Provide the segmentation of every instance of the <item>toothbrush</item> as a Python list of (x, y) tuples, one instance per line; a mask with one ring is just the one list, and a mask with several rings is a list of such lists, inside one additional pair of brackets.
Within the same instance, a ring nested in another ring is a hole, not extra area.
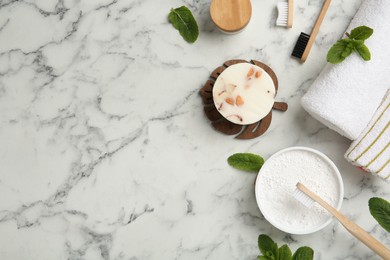
[(373, 237), (370, 235), (359, 226), (353, 222), (330, 205), (317, 195), (302, 184), (298, 182), (296, 185), (297, 189), (295, 190), (293, 194), (296, 199), (309, 208), (316, 202), (319, 204), (337, 219), (348, 231), (367, 246), (376, 253), (384, 259), (390, 259), (390, 250), (388, 249)]
[(276, 25), (279, 26), (283, 26), (289, 28), (293, 27), (292, 26), (293, 20), (293, 0), (288, 0), (288, 2), (278, 2), (277, 6), (278, 12), (278, 17), (276, 21)]
[(291, 55), (300, 59), (302, 61), (300, 62), (305, 62), (310, 52), (312, 46), (319, 31), (319, 29), (331, 2), (331, 0), (325, 0), (324, 4), (322, 8), (315, 24), (312, 30), (311, 35), (301, 32), (300, 36), (299, 36), (295, 46)]

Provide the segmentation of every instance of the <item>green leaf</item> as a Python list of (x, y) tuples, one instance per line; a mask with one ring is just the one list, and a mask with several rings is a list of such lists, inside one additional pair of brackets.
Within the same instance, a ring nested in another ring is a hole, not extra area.
[(309, 247), (304, 246), (297, 249), (293, 256), (293, 260), (312, 260), (314, 256), (314, 251)]
[(292, 260), (292, 253), (289, 247), (285, 244), (283, 246), (279, 248), (278, 253), (279, 258), (277, 259), (282, 260)]
[(248, 171), (258, 172), (264, 163), (264, 159), (260, 156), (255, 154), (249, 153), (237, 153), (230, 156), (227, 160), (229, 165), (233, 167), (241, 170)]
[(258, 256), (258, 259), (261, 260), (271, 260), (273, 259), (265, 256)]
[(359, 44), (355, 46), (355, 49), (359, 54), (365, 61), (369, 61), (371, 58), (371, 54), (367, 46), (363, 43), (361, 44)]
[(365, 40), (369, 38), (373, 33), (373, 29), (370, 28), (366, 26), (360, 26), (352, 30), (349, 37), (352, 39), (359, 40)]
[(347, 39), (339, 40), (339, 41), (331, 47), (327, 54), (327, 61), (333, 64), (337, 64), (341, 62), (348, 56), (352, 53), (353, 49), (350, 45), (350, 41), (347, 41)]
[(387, 200), (380, 198), (374, 197), (369, 200), (369, 209), (371, 214), (384, 229), (388, 232), (390, 232), (390, 204)]
[(278, 248), (277, 243), (276, 243), (268, 236), (264, 234), (258, 236), (258, 246), (261, 253), (266, 257), (268, 257), (265, 259), (276, 260), (278, 259)]
[(348, 38), (337, 41), (329, 50), (327, 56), (327, 61), (333, 64), (337, 64), (343, 61), (347, 57), (354, 51), (358, 52), (361, 57), (366, 61), (371, 60), (371, 55), (369, 50), (365, 44), (364, 46), (364, 40), (368, 39), (373, 33), (373, 29), (366, 26), (360, 26), (352, 30), (350, 34), (346, 33)]
[(169, 21), (171, 22), (174, 27), (178, 30), (181, 35), (187, 42), (192, 43), (196, 41), (198, 37), (199, 33), (199, 31), (197, 23), (190, 10), (186, 7), (185, 6), (181, 6), (181, 7), (174, 9), (172, 8), (168, 16)]

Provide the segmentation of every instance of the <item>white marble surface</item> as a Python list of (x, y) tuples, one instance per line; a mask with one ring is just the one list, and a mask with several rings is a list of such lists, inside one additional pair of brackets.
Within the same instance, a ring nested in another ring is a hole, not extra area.
[[(289, 57), (300, 31), (309, 33), (323, 1), (296, 1), (294, 28), (289, 30), (274, 26), (276, 18), (276, 1), (253, 1), (253, 18), (244, 32), (231, 36), (221, 34), (211, 22), (208, 11), (210, 1), (100, 0), (81, 1), (77, 0), (1, 0), (0, 8), (0, 259), (255, 259), (258, 253), (257, 238), (260, 233), (270, 234), (279, 244), (288, 243), (293, 250), (306, 244), (315, 250), (316, 259), (378, 259), (371, 251), (351, 237), (339, 224), (335, 222), (320, 232), (302, 236), (289, 235), (275, 229), (263, 218), (256, 205), (253, 185), (256, 175), (235, 170), (227, 165), (226, 158), (235, 152), (254, 152), (266, 158), (280, 149), (296, 145), (313, 147), (327, 154), (341, 170), (345, 185), (345, 196), (342, 211), (390, 247), (390, 238), (369, 214), (367, 200), (373, 196), (390, 197), (388, 183), (361, 172), (348, 164), (342, 157), (350, 142), (328, 129), (305, 113), (298, 102), (323, 67), (327, 50), (343, 33), (361, 1), (333, 1), (307, 63), (302, 64)], [(276, 99), (288, 102), (290, 108), (286, 113), (275, 112), (270, 129), (263, 137), (247, 141), (237, 140), (214, 131), (205, 116), (198, 91), (213, 69), (226, 60), (236, 58), (257, 59), (271, 66), (279, 77), (280, 89)], [(192, 10), (200, 28), (200, 37), (194, 45), (187, 44), (166, 20), (170, 8), (185, 5)]]

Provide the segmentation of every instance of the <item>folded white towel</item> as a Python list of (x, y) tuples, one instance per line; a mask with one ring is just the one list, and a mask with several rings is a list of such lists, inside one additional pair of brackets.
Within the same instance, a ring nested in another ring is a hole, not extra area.
[(347, 160), (369, 172), (376, 174), (386, 179), (390, 178), (390, 124), (390, 92), (389, 90), (382, 103), (375, 113), (373, 118), (365, 129), (351, 145), (345, 155)]
[(365, 62), (358, 54), (354, 53), (341, 63), (336, 65), (327, 64), (321, 73), (301, 100), (302, 106), (314, 117), (330, 128), (354, 141), (367, 125), (381, 101), (390, 86), (390, 0), (364, 0), (362, 4), (346, 31), (350, 32), (354, 28), (360, 26), (365, 25), (374, 29), (373, 35), (365, 41), (371, 52), (371, 61)]

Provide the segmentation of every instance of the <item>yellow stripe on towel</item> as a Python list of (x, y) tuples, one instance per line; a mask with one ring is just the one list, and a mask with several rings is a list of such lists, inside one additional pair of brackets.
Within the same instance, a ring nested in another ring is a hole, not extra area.
[(368, 164), (364, 166), (366, 168), (370, 166), (385, 150), (389, 147), (390, 143), (389, 143), (380, 151), (381, 152), (377, 154)]
[(385, 109), (384, 109), (380, 115), (372, 125), (370, 128), (360, 140), (349, 152), (346, 156), (349, 156), (361, 143), (371, 131), (375, 126), (377, 123), (382, 117), (390, 106), (390, 102)]
[(362, 157), (377, 141), (383, 134), (387, 129), (390, 124), (389, 121), (386, 126), (374, 140), (358, 157), (353, 160), (356, 161)]
[(345, 154), (345, 158), (354, 165), (355, 165), (373, 174), (389, 180), (390, 176), (390, 108), (390, 88), (389, 88), (381, 103), (369, 123), (356, 140), (351, 145), (347, 152)]
[[(388, 160), (387, 161), (377, 172), (377, 174), (380, 174), (383, 169), (389, 164), (390, 160), (390, 159)], [(390, 173), (387, 177), (384, 178), (387, 179), (390, 177)]]

